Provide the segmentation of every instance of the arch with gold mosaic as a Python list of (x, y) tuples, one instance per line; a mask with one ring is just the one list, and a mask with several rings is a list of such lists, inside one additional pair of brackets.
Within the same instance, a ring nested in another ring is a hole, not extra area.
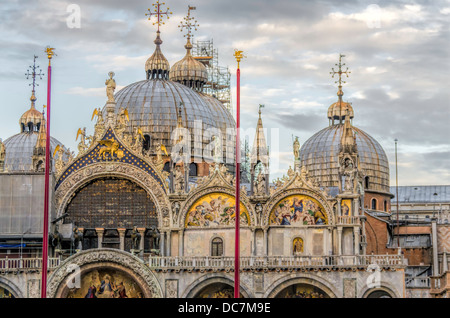
[(169, 200), (167, 194), (167, 186), (160, 175), (151, 163), (129, 149), (117, 138), (112, 128), (108, 128), (102, 139), (90, 146), (86, 153), (73, 161), (60, 175), (56, 182), (55, 189), (55, 199), (57, 213), (57, 217), (63, 215), (68, 204), (75, 193), (82, 187), (93, 180), (106, 177), (116, 177), (128, 180), (138, 185), (148, 193), (156, 207), (156, 211), (158, 216), (158, 223), (162, 227), (166, 227), (170, 226), (170, 213), (171, 209)]
[(112, 128), (108, 128), (102, 139), (92, 145), (88, 151), (83, 155), (76, 159), (62, 171), (55, 185), (55, 190), (57, 190), (65, 180), (82, 168), (95, 164), (103, 162), (105, 163), (110, 162), (127, 164), (135, 167), (152, 176), (152, 177), (160, 186), (167, 193), (166, 185), (164, 180), (150, 162), (129, 150), (116, 136)]
[(307, 189), (291, 189), (276, 193), (267, 203), (263, 212), (263, 224), (269, 226), (324, 226), (334, 224), (334, 219), (331, 208), (326, 200), (312, 191)]
[[(179, 224), (185, 228), (225, 227), (234, 227), (235, 213), (235, 196), (233, 190), (223, 187), (211, 187), (198, 192), (194, 195), (187, 199), (181, 210), (179, 220)], [(241, 193), (240, 208), (240, 214), (241, 226), (251, 226), (255, 224), (255, 214), (247, 198), (243, 198)]]

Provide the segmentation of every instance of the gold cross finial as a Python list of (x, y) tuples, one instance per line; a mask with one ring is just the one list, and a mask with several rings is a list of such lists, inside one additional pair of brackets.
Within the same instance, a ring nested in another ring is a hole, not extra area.
[(238, 64), (238, 68), (239, 68), (239, 64), (242, 59), (247, 57), (244, 54), (243, 56), (243, 52), (244, 51), (235, 49), (234, 57), (235, 57)]
[(191, 17), (190, 12), (192, 10), (196, 10), (196, 7), (193, 7), (188, 5), (188, 12), (187, 16), (183, 18), (178, 27), (180, 28), (180, 32), (182, 32), (184, 28), (187, 30), (187, 33), (183, 36), (188, 38), (189, 39), (194, 36), (192, 34), (192, 30), (193, 28), (196, 32), (197, 31), (197, 27), (199, 27), (199, 25), (195, 19), (194, 21), (194, 17)]
[(339, 56), (339, 64), (334, 64), (339, 67), (337, 72), (336, 70), (335, 72), (334, 68), (332, 68), (332, 72), (329, 73), (332, 74), (332, 78), (334, 78), (334, 75), (338, 74), (339, 76), (339, 80), (337, 81), (335, 81), (335, 83), (339, 83), (339, 87), (343, 86), (342, 85), (342, 83), (346, 83), (346, 82), (342, 80), (341, 76), (344, 74), (348, 77), (348, 74), (352, 72), (348, 71), (348, 66), (345, 71), (342, 71), (342, 67), (345, 66), (345, 63), (342, 63), (342, 57), (345, 57), (345, 55), (341, 54)]
[[(33, 66), (29, 66), (29, 69), (25, 75), (28, 80), (31, 75), (32, 79), (32, 83), (29, 84), (29, 86), (32, 86), (32, 98), (34, 98), (35, 88), (35, 86), (39, 86), (40, 85), (36, 83), (36, 76), (39, 76), (39, 80), (43, 78), (41, 77), (45, 75), (41, 72), (41, 70), (39, 66), (36, 66), (36, 59), (39, 57), (35, 55), (34, 56)], [(30, 72), (31, 70), (31, 74)]]
[(160, 3), (157, 0), (156, 3), (151, 5), (154, 7), (153, 13), (152, 11), (149, 7), (148, 9), (148, 13), (144, 14), (147, 16), (148, 16), (148, 20), (151, 20), (152, 15), (157, 17), (157, 21), (153, 23), (153, 25), (157, 24), (158, 26), (158, 31), (159, 33), (159, 28), (161, 25), (166, 23), (162, 21), (162, 19), (164, 15), (169, 19), (169, 14), (171, 14), (173, 13), (168, 10), (170, 9), (168, 6), (165, 12), (162, 12), (161, 10), (161, 6), (166, 4), (164, 3), (166, 2)]

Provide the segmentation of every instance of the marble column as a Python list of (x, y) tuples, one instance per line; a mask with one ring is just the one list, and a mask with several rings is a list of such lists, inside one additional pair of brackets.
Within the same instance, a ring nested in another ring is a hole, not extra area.
[(255, 256), (256, 254), (257, 245), (256, 242), (256, 229), (254, 228), (251, 229), (252, 233), (252, 237), (253, 243), (252, 245), (251, 256)]
[(268, 256), (268, 228), (264, 228), (263, 230), (264, 232), (264, 237), (263, 246), (264, 252), (263, 250), (264, 256)]
[(167, 243), (166, 248), (167, 252), (166, 254), (167, 256), (171, 256), (171, 232), (169, 229), (167, 232)]
[(184, 251), (184, 229), (180, 229), (179, 232), (179, 257), (183, 257)]
[(337, 241), (338, 245), (338, 256), (341, 256), (342, 254), (342, 230), (343, 230), (341, 226), (340, 225), (337, 229), (338, 233), (338, 239), (337, 237), (338, 243)]
[(161, 231), (160, 234), (160, 256), (166, 256), (165, 253), (165, 239), (166, 233), (165, 231)]
[(125, 250), (125, 235), (126, 229), (124, 228), (118, 228), (117, 230), (119, 234), (120, 241), (120, 245), (119, 249), (123, 251)]
[(142, 257), (144, 256), (144, 252), (145, 234), (146, 228), (137, 228), (137, 229), (140, 234), (141, 235), (139, 248), (140, 250), (139, 256)]
[(354, 227), (354, 253), (355, 255), (359, 255), (360, 253), (360, 234), (359, 227), (355, 226)]
[(98, 242), (98, 248), (102, 248), (103, 237), (105, 229), (103, 228), (95, 228), (98, 238), (97, 240)]
[(448, 271), (448, 264), (447, 255), (446, 251), (444, 251), (442, 256), (443, 258), (442, 274), (443, 273), (444, 273)]
[(438, 276), (439, 274), (439, 269), (438, 254), (437, 235), (437, 227), (436, 218), (432, 218), (432, 223), (431, 221), (432, 229), (432, 241), (433, 261), (433, 276)]

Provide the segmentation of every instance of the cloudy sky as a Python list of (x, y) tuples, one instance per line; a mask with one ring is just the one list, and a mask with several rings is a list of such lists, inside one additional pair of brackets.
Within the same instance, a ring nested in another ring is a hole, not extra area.
[[(188, 3), (198, 9), (192, 12), (200, 25), (193, 40), (212, 40), (219, 53), (219, 64), (231, 68), (233, 101), (235, 102), (235, 73), (234, 48), (244, 50), (247, 57), (241, 64), (241, 120), (244, 128), (256, 127), (258, 104), (264, 104), (263, 119), (272, 152), (272, 178), (280, 177), (292, 163), (292, 136), (298, 136), (302, 144), (316, 132), (328, 126), (327, 109), (336, 99), (337, 88), (330, 74), (341, 53), (346, 55), (344, 61), (352, 73), (344, 86), (344, 100), (352, 103), (355, 113), (353, 124), (376, 138), (385, 150), (391, 165), (391, 185), (395, 185), (394, 139), (398, 138), (399, 185), (429, 185), (450, 184), (450, 168), (449, 37), (450, 3), (446, 1), (356, 1), (246, 0), (241, 2), (225, 0), (165, 0), (173, 14), (161, 29), (163, 42), (162, 51), (172, 65), (184, 56), (184, 39), (177, 26), (187, 11)], [(93, 109), (104, 105), (106, 99), (104, 82), (109, 71), (113, 70), (119, 88), (145, 78), (144, 63), (154, 50), (155, 27), (144, 15), (154, 1), (92, 0), (5, 0), (0, 8), (0, 56), (1, 138), (5, 139), (19, 132), (18, 118), (29, 108), (30, 86), (25, 74), (35, 55), (39, 55), (38, 64), (47, 74), (47, 61), (43, 51), (48, 44), (56, 48), (57, 57), (53, 59), (52, 110), (52, 135), (73, 150), (77, 149), (75, 140), (77, 128), (86, 126), (88, 133), (93, 133), (93, 124), (90, 120)], [(38, 110), (46, 103), (46, 76), (37, 86)], [(80, 28), (72, 27), (74, 7), (80, 8)]]

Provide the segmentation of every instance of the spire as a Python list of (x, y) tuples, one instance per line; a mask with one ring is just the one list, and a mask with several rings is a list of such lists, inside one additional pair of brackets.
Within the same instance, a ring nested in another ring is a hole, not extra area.
[(342, 152), (351, 153), (356, 153), (357, 151), (356, 138), (353, 132), (353, 130), (352, 126), (350, 122), (350, 117), (349, 112), (347, 109), (347, 113), (345, 116), (344, 126), (340, 144), (341, 150)]
[[(253, 143), (252, 150), (250, 156), (250, 178), (251, 176), (250, 184), (251, 188), (250, 191), (252, 195), (268, 195), (269, 166), (269, 155), (266, 139), (264, 134), (264, 130), (261, 115), (261, 109), (265, 106), (260, 104), (259, 107), (259, 115), (256, 130), (255, 138)], [(257, 169), (257, 166), (260, 166), (260, 169)]]
[(46, 130), (46, 122), (44, 114), (44, 110), (41, 114), (41, 124), (39, 130), (38, 138), (37, 138), (35, 146), (33, 150), (32, 162), (33, 170), (36, 171), (44, 171), (44, 166), (46, 150), (47, 131)]
[(150, 79), (162, 79), (167, 80), (169, 76), (170, 66), (168, 61), (163, 54), (160, 47), (163, 42), (160, 36), (160, 28), (161, 24), (165, 24), (162, 20), (165, 15), (169, 20), (169, 14), (173, 13), (169, 11), (169, 7), (165, 12), (161, 11), (161, 5), (164, 5), (165, 3), (160, 4), (158, 0), (154, 5), (153, 3), (154, 10), (148, 9), (148, 13), (145, 14), (150, 21), (152, 16), (157, 16), (157, 21), (153, 23), (153, 25), (157, 24), (157, 34), (156, 38), (154, 42), (156, 46), (155, 50), (151, 57), (147, 60), (145, 66), (146, 76), (147, 80)]
[(344, 94), (342, 88), (342, 84), (347, 82), (341, 79), (343, 74), (347, 76), (352, 72), (348, 71), (348, 66), (344, 72), (343, 69), (344, 65), (345, 67), (345, 63), (342, 63), (342, 58), (346, 56), (340, 53), (339, 58), (339, 64), (335, 64), (338, 68), (337, 72), (333, 67), (331, 73), (333, 79), (336, 74), (340, 77), (335, 83), (338, 83), (338, 90), (337, 94), (338, 98), (338, 101), (330, 106), (328, 110), (328, 116), (331, 125), (334, 125), (334, 120), (338, 120), (338, 123), (341, 124), (348, 112), (351, 120), (354, 116), (353, 111), (351, 104), (343, 101), (342, 97)]
[(192, 30), (197, 30), (198, 25), (196, 20), (191, 15), (191, 10), (195, 10), (195, 7), (188, 6), (188, 13), (186, 17), (184, 17), (179, 26), (181, 33), (185, 28), (187, 33), (183, 36), (187, 38), (187, 41), (185, 45), (186, 53), (185, 57), (181, 60), (174, 64), (170, 70), (170, 79), (197, 90), (202, 90), (203, 86), (208, 80), (208, 76), (206, 68), (203, 64), (192, 57), (191, 50), (193, 47), (190, 40), (193, 37)]
[(260, 104), (259, 107), (259, 115), (256, 128), (256, 132), (252, 148), (250, 159), (251, 165), (256, 165), (259, 161), (263, 164), (268, 168), (269, 161), (267, 144), (264, 132), (263, 124), (261, 116), (261, 109), (265, 106)]

